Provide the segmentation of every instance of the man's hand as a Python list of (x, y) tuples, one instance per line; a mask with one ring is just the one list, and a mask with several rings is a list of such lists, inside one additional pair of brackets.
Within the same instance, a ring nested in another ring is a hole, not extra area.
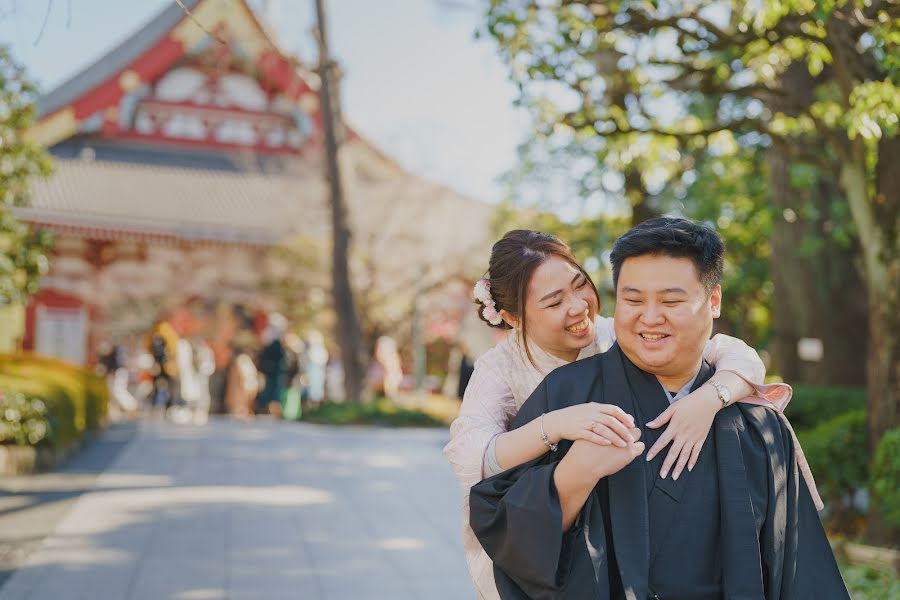
[(563, 517), (563, 531), (567, 531), (574, 523), (585, 502), (600, 479), (618, 472), (643, 453), (645, 448), (644, 443), (639, 441), (641, 433), (639, 429), (633, 428), (629, 432), (634, 441), (627, 444), (624, 448), (611, 445), (603, 446), (584, 440), (576, 440), (554, 472), (554, 481), (560, 501)]
[(593, 486), (602, 478), (613, 474), (619, 471), (644, 452), (645, 446), (640, 440), (641, 432), (639, 428), (631, 428), (629, 432), (631, 437), (634, 441), (628, 443), (623, 447), (609, 445), (603, 446), (582, 440), (575, 441), (564, 460), (570, 459), (573, 464), (579, 471), (593, 480)]

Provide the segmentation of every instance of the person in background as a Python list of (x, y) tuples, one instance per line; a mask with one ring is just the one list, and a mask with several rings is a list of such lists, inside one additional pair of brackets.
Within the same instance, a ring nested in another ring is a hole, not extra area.
[(376, 343), (374, 359), (378, 366), (377, 371), (380, 380), (374, 383), (378, 389), (387, 399), (396, 399), (403, 376), (401, 361), (396, 342), (393, 338), (386, 336), (380, 336)]
[(149, 334), (148, 345), (148, 350), (153, 359), (152, 378), (153, 386), (150, 398), (152, 407), (158, 412), (164, 413), (178, 401), (177, 395), (177, 365), (175, 360), (177, 343), (179, 338), (174, 328), (167, 322), (163, 320), (156, 323)]
[(225, 406), (228, 413), (239, 418), (248, 419), (254, 416), (255, 400), (259, 391), (259, 375), (255, 364), (251, 356), (254, 343), (254, 337), (252, 333), (246, 330), (238, 333), (233, 342), (232, 361), (228, 369), (225, 397)]
[(193, 412), (193, 423), (199, 425), (207, 424), (209, 417), (211, 402), (210, 378), (215, 371), (215, 358), (212, 348), (201, 337), (197, 337), (192, 341), (194, 362), (194, 369), (196, 374), (197, 392), (196, 405)]
[(264, 387), (257, 397), (256, 410), (257, 414), (270, 414), (281, 417), (282, 402), (286, 390), (285, 385), (285, 374), (287, 366), (287, 354), (282, 339), (287, 329), (287, 319), (279, 313), (271, 313), (262, 335), (264, 345), (259, 355), (257, 363), (260, 372), (265, 378)]
[(131, 413), (138, 409), (138, 402), (128, 389), (129, 373), (126, 364), (126, 355), (124, 347), (117, 343), (111, 345), (107, 343), (102, 351), (100, 362), (110, 393), (110, 397), (114, 400), (116, 408), (125, 413)]
[(307, 343), (306, 361), (304, 366), (308, 387), (308, 402), (315, 404), (322, 402), (325, 396), (326, 369), (329, 357), (322, 334), (314, 329), (308, 334)]
[(286, 420), (298, 420), (302, 412), (302, 401), (305, 385), (305, 378), (303, 370), (305, 362), (305, 345), (300, 336), (292, 332), (288, 332), (284, 337), (284, 344), (287, 355), (285, 379), (287, 389), (283, 406), (282, 417)]

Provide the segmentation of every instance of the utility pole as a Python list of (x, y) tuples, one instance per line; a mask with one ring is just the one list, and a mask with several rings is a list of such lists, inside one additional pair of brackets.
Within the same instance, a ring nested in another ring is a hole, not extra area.
[(326, 175), (329, 183), (333, 249), (332, 254), (332, 291), (335, 311), (337, 316), (336, 332), (340, 346), (344, 375), (345, 394), (347, 402), (360, 402), (363, 396), (364, 368), (361, 328), (355, 305), (348, 264), (351, 235), (349, 227), (338, 158), (339, 139), (343, 139), (343, 126), (338, 99), (337, 66), (330, 56), (328, 43), (326, 14), (323, 0), (315, 0), (317, 19), (317, 38), (319, 49), (320, 105), (325, 141)]

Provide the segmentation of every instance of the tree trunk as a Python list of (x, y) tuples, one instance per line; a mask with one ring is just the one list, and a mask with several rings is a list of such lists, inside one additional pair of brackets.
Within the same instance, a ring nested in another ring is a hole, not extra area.
[[(778, 146), (770, 148), (768, 156), (773, 210), (772, 252), (770, 262), (773, 285), (773, 311), (774, 331), (772, 349), (777, 371), (787, 382), (823, 385), (864, 385), (866, 368), (858, 358), (867, 342), (866, 293), (854, 263), (859, 251), (856, 241), (848, 248), (833, 238), (830, 230), (832, 221), (847, 218), (833, 214), (834, 197), (841, 198), (841, 192), (828, 173), (822, 172), (816, 184), (807, 189), (798, 189), (791, 185), (789, 172), (790, 158)], [(824, 352), (820, 361), (803, 360), (798, 354), (798, 343), (803, 338), (821, 339)], [(804, 240), (808, 240), (815, 245), (804, 248)]]
[(865, 279), (869, 297), (869, 320), (871, 333), (867, 356), (868, 426), (870, 458), (874, 455), (878, 443), (885, 432), (900, 425), (900, 256), (897, 239), (897, 214), (895, 209), (892, 217), (885, 218), (879, 214), (885, 208), (878, 203), (896, 204), (900, 191), (896, 174), (884, 172), (895, 168), (900, 151), (897, 140), (890, 140), (882, 144), (875, 199), (870, 198), (863, 151), (855, 153), (861, 160), (844, 162), (841, 169), (841, 181), (847, 193), (851, 209), (863, 245)]
[(643, 184), (640, 170), (632, 164), (624, 172), (624, 184), (625, 196), (632, 208), (632, 226), (635, 226), (647, 220), (661, 216), (660, 212), (652, 206), (651, 198)]
[(360, 402), (363, 396), (364, 368), (361, 331), (349, 274), (349, 251), (351, 239), (338, 157), (338, 139), (337, 130), (342, 125), (335, 81), (335, 65), (331, 60), (328, 49), (326, 19), (323, 0), (316, 0), (320, 57), (319, 74), (321, 79), (320, 92), (320, 101), (325, 143), (326, 167), (329, 184), (333, 242), (332, 261), (332, 291), (335, 311), (337, 316), (336, 332), (340, 344), (346, 402)]
[[(775, 144), (768, 150), (769, 176), (773, 208), (771, 272), (774, 285), (773, 300), (774, 331), (772, 348), (777, 370), (788, 382), (824, 385), (862, 385), (865, 381), (865, 367), (858, 358), (867, 342), (868, 333), (865, 289), (856, 264), (860, 249), (856, 240), (849, 246), (839, 243), (832, 233), (836, 225), (847, 225), (847, 214), (834, 213), (845, 201), (845, 196), (834, 177), (829, 159), (817, 150), (821, 142), (814, 139), (793, 139), (791, 149)], [(790, 102), (775, 108), (789, 113), (815, 100), (809, 93), (815, 86), (804, 64), (789, 67), (782, 77), (782, 88), (789, 94)], [(813, 182), (801, 189), (793, 185), (791, 179), (792, 152), (798, 150), (807, 155), (823, 155)], [(820, 361), (803, 360), (798, 354), (798, 343), (801, 338), (821, 339), (824, 352)]]

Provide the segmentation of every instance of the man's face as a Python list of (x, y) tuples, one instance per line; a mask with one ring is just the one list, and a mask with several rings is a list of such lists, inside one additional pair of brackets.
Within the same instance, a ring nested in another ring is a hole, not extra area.
[(636, 366), (661, 378), (672, 378), (674, 384), (680, 378), (691, 379), (699, 366), (703, 350), (711, 334), (713, 319), (720, 315), (721, 289), (718, 285), (710, 295), (699, 279), (694, 263), (688, 258), (677, 258), (660, 255), (644, 255), (626, 259), (621, 267), (617, 284), (614, 323), (617, 340), (624, 353)]

